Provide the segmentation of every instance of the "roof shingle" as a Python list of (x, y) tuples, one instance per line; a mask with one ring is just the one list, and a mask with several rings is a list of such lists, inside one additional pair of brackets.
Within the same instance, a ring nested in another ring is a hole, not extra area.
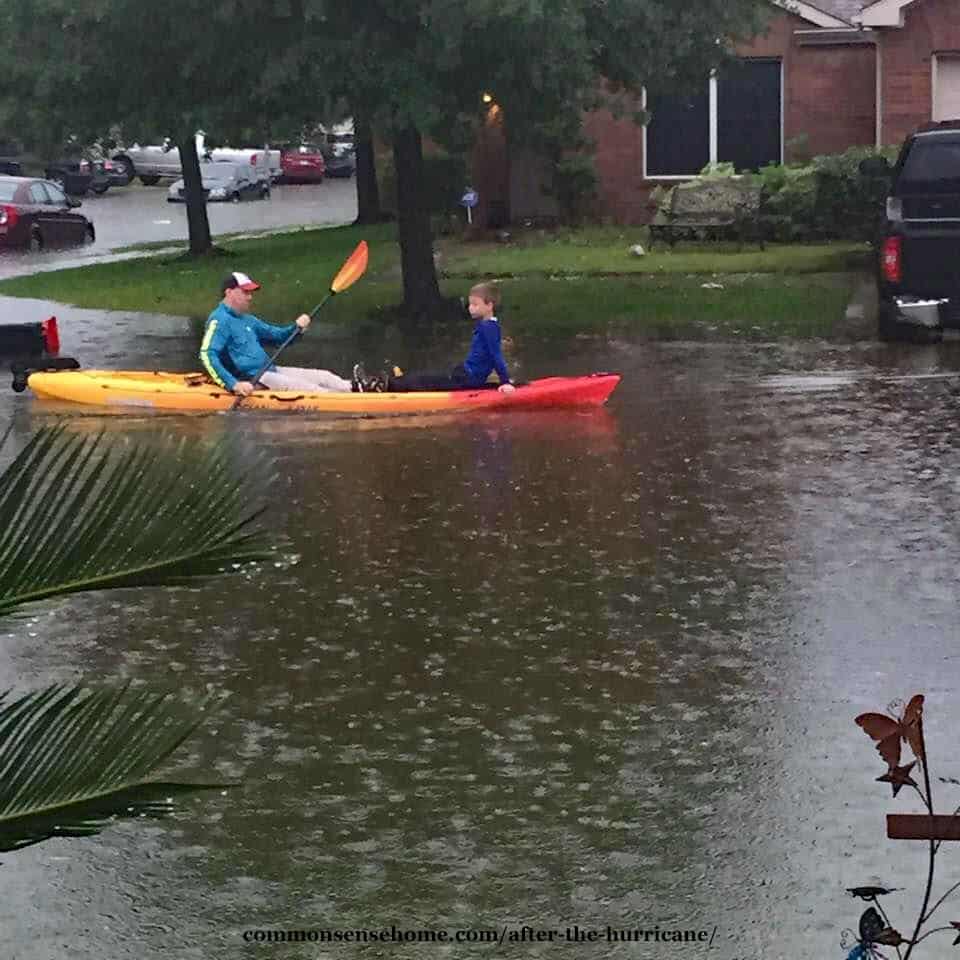
[(869, 5), (872, 0), (804, 0), (810, 5), (828, 14), (852, 24), (854, 16), (860, 13), (863, 8)]

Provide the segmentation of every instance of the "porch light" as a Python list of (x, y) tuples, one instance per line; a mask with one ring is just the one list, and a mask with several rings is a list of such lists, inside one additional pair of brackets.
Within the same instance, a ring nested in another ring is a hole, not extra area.
[(482, 101), (484, 104), (488, 104), (492, 103), (493, 99), (492, 94), (488, 92), (484, 92), (482, 96)]

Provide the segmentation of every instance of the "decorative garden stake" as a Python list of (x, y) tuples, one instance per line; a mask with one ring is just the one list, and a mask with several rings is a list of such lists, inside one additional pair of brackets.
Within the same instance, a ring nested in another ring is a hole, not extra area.
[[(893, 946), (901, 960), (908, 960), (914, 948), (929, 936), (944, 930), (954, 935), (953, 945), (960, 945), (960, 921), (921, 932), (936, 910), (960, 887), (960, 883), (953, 884), (928, 910), (933, 890), (936, 856), (943, 841), (960, 840), (960, 806), (950, 815), (935, 814), (923, 729), (923, 694), (913, 696), (900, 713), (895, 708), (901, 704), (891, 704), (892, 716), (876, 713), (861, 714), (854, 720), (876, 743), (877, 750), (887, 765), (887, 771), (876, 781), (890, 784), (895, 798), (904, 787), (911, 787), (922, 800), (927, 814), (891, 814), (887, 816), (887, 836), (891, 839), (926, 840), (930, 846), (926, 887), (912, 937), (906, 940), (890, 923), (877, 898), (902, 889), (877, 886), (860, 886), (846, 889), (850, 895), (872, 903), (861, 915), (858, 926), (859, 938), (846, 931), (841, 942), (845, 949), (855, 940), (846, 960), (871, 960), (883, 957), (877, 946)], [(914, 759), (904, 764), (900, 763), (903, 743), (907, 745)], [(923, 781), (921, 787), (912, 775), (917, 765)], [(904, 944), (907, 948), (901, 956), (900, 948)], [(942, 777), (942, 782), (957, 782)]]

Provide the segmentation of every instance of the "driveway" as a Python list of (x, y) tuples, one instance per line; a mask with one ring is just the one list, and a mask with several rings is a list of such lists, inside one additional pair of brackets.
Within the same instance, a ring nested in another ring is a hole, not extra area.
[[(78, 265), (105, 258), (119, 249), (136, 244), (162, 241), (185, 242), (187, 235), (186, 207), (166, 201), (168, 183), (149, 188), (136, 183), (127, 187), (111, 188), (104, 196), (87, 195), (80, 210), (94, 222), (98, 239), (90, 246), (40, 253), (28, 253), (24, 251), (0, 250), (0, 278)], [(273, 187), (270, 199), (235, 203), (214, 203), (207, 205), (211, 229), (215, 236), (249, 230), (280, 229), (303, 225), (338, 225), (351, 222), (356, 216), (356, 181), (352, 179), (328, 179), (319, 185), (281, 185)]]

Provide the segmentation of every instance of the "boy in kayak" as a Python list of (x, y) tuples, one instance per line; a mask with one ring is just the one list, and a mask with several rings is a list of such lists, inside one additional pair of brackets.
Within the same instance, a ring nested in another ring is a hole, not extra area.
[[(250, 313), (253, 292), (261, 286), (244, 273), (233, 272), (222, 283), (222, 302), (209, 315), (200, 352), (200, 358), (208, 375), (223, 388), (241, 397), (248, 396), (256, 388), (252, 380), (268, 361), (269, 357), (262, 344), (281, 344), (298, 328), (305, 330), (312, 320), (308, 314), (301, 314), (294, 323), (281, 326), (266, 323)], [(259, 377), (259, 383), (272, 390), (288, 390), (308, 392), (356, 392), (363, 389), (358, 382), (345, 379), (327, 370), (272, 365)]]
[(393, 392), (468, 390), (484, 387), (491, 372), (496, 370), (500, 382), (498, 388), (500, 392), (509, 393), (515, 390), (508, 373), (501, 347), (501, 330), (495, 312), (500, 300), (499, 290), (492, 283), (480, 283), (471, 288), (468, 299), (468, 308), (471, 316), (476, 322), (468, 355), (464, 361), (447, 373), (429, 373), (389, 376), (385, 378), (384, 390)]

